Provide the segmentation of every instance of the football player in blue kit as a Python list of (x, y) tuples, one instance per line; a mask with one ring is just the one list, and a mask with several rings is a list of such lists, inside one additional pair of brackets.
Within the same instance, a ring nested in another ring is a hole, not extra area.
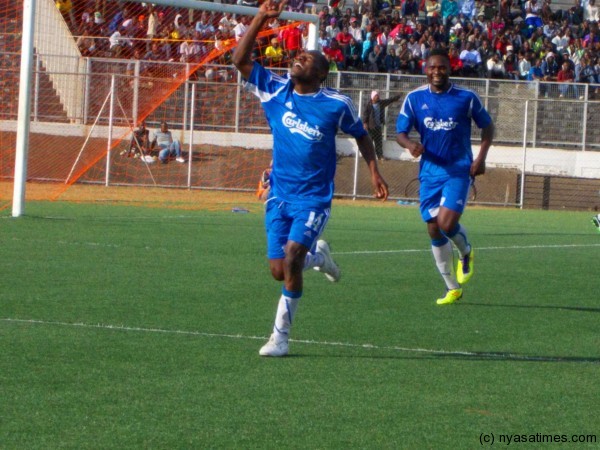
[[(447, 287), (446, 295), (436, 301), (438, 305), (452, 304), (462, 297), (462, 285), (470, 279), (473, 273), (474, 254), (465, 229), (459, 222), (467, 202), (470, 187), (474, 177), (485, 173), (485, 161), (493, 139), (494, 129), (493, 121), (476, 94), (472, 91), (455, 85), (449, 81), (450, 67), (448, 55), (442, 50), (432, 50), (426, 62), (426, 72), (428, 84), (411, 92), (406, 96), (397, 120), (397, 143), (409, 151), (413, 157), (421, 157), (419, 174), (420, 186), (420, 210), (422, 218), (426, 223), (431, 242), (434, 259)], [(479, 153), (474, 160), (471, 145), (471, 124), (472, 120), (482, 130)], [(409, 133), (414, 127), (419, 134), (420, 141), (409, 139)], [(453, 243), (460, 255), (455, 272)]]
[(319, 51), (304, 51), (295, 56), (288, 74), (280, 76), (252, 61), (251, 55), (258, 33), (269, 20), (278, 16), (285, 7), (286, 1), (267, 0), (261, 4), (257, 13), (233, 54), (233, 62), (244, 78), (244, 87), (259, 98), (273, 135), (273, 159), (269, 195), (266, 202), (265, 224), (267, 237), (267, 254), (273, 279), (283, 282), (282, 294), (279, 300), (272, 335), (258, 353), (263, 356), (285, 356), (288, 352), (288, 338), (291, 326), (303, 290), (303, 269), (314, 268), (322, 272), (331, 281), (339, 281), (340, 271), (331, 257), (328, 243), (319, 239), (329, 218), (334, 188), (334, 178), (336, 167), (336, 148), (335, 139), (338, 129), (354, 137), (369, 169), (375, 196), (383, 200), (388, 197), (388, 186), (378, 171), (373, 144), (351, 100), (337, 91), (320, 87), (328, 74), (329, 63)]

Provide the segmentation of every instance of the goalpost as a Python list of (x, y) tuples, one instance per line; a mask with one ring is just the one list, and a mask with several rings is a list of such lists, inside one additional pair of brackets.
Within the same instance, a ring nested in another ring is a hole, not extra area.
[[(29, 139), (31, 120), (30, 116), (32, 91), (36, 86), (33, 76), (33, 70), (34, 38), (36, 30), (36, 10), (44, 6), (37, 3), (45, 0), (23, 0), (23, 26), (22, 33), (17, 125), (13, 195), (12, 216), (17, 218), (25, 213), (25, 195), (28, 172), (29, 144)], [(153, 0), (153, 5), (162, 5), (168, 7), (178, 7), (193, 10), (201, 10), (249, 16), (255, 16), (258, 8), (190, 0)], [(315, 49), (317, 45), (317, 28), (320, 20), (317, 15), (284, 11), (280, 16), (281, 20), (299, 21), (308, 23), (308, 49)], [(136, 3), (143, 3), (143, 0), (130, 0)], [(110, 128), (113, 125), (111, 117)], [(189, 129), (194, 129), (192, 123)]]
[(21, 216), (24, 212), (25, 194), (25, 187), (27, 175), (27, 159), (30, 118), (31, 88), (33, 57), (33, 41), (36, 0), (24, 0), (23, 7), (23, 27), (21, 51), (20, 81), (17, 126), (14, 184), (12, 216), (17, 217)]

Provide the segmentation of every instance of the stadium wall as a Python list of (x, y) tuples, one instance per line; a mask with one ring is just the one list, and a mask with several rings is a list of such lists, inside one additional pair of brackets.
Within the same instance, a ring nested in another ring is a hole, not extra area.
[[(487, 160), (489, 166), (523, 170), (523, 164), (525, 160), (525, 172), (533, 174), (567, 176), (600, 179), (600, 152), (563, 150), (547, 148), (520, 147), (499, 145), (490, 149)], [(185, 148), (191, 143), (198, 146), (209, 145), (271, 151), (272, 146), (272, 138), (271, 134), (238, 133), (210, 131), (193, 131), (191, 136), (189, 130), (171, 128), (172, 133), (177, 137)], [(108, 139), (109, 126), (98, 126), (36, 122), (31, 123), (31, 132), (45, 135)], [(384, 146), (384, 154), (386, 158), (394, 160), (413, 161), (409, 153), (392, 141), (385, 141)], [(354, 156), (357, 151), (355, 140), (341, 135), (337, 140), (337, 153), (343, 156)], [(17, 121), (0, 121), (0, 131), (16, 132)], [(113, 136), (120, 136), (128, 134), (130, 130), (125, 127), (112, 127)], [(478, 155), (479, 145), (472, 145), (474, 155)]]

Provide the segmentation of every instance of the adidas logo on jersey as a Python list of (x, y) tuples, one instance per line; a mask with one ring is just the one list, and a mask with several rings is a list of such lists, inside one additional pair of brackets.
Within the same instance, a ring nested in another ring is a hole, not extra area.
[(429, 108), (427, 104), (423, 104), (421, 108), (421, 110), (428, 110)]
[(295, 134), (299, 134), (309, 140), (314, 141), (318, 141), (323, 138), (323, 134), (319, 131), (318, 127), (312, 127), (311, 125), (297, 117), (297, 115), (292, 112), (286, 112), (282, 117), (282, 121), (283, 125), (289, 129), (291, 133)]

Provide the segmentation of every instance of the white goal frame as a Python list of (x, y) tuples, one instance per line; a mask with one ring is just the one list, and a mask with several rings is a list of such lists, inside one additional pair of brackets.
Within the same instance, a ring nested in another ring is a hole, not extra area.
[[(12, 213), (13, 218), (24, 215), (29, 143), (31, 98), (32, 93), (33, 65), (33, 44), (34, 40), (37, 0), (23, 0), (23, 23), (21, 53), (18, 111), (16, 142)], [(152, 0), (152, 3), (172, 7), (180, 7), (190, 9), (211, 11), (251, 16), (255, 16), (259, 8), (191, 0)], [(309, 23), (309, 31), (307, 49), (312, 50), (317, 49), (318, 27), (320, 19), (317, 15), (311, 14), (283, 11), (279, 17), (284, 20), (302, 21)], [(145, 0), (130, 0), (141, 4)]]

